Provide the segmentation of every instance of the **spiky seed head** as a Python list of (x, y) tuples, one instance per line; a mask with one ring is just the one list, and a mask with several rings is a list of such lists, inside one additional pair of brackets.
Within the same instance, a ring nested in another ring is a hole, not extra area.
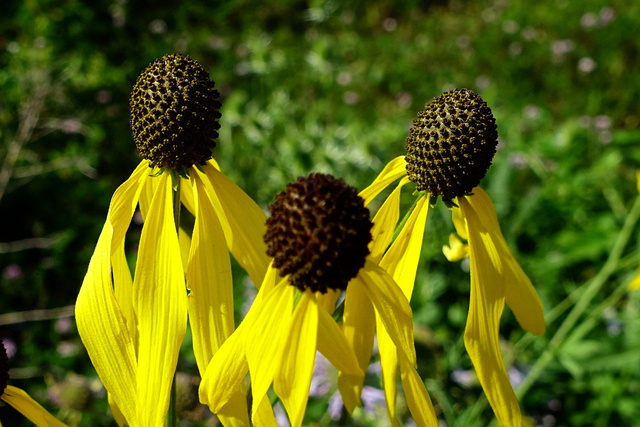
[(138, 76), (130, 97), (130, 123), (137, 148), (141, 157), (148, 160), (151, 167), (175, 169), (183, 169), (206, 162), (210, 158), (218, 136), (220, 110), (219, 92), (213, 88), (215, 83), (210, 80), (208, 72), (196, 61), (187, 56), (176, 54), (170, 54), (154, 61)]
[(267, 230), (265, 236), (268, 255), (274, 258), (274, 265), (282, 276), (289, 275), (290, 283), (303, 291), (307, 289), (324, 293), (329, 289), (345, 289), (348, 283), (364, 265), (366, 257), (369, 253), (368, 245), (371, 240), (371, 223), (368, 210), (355, 188), (330, 175), (314, 173), (306, 177), (300, 177), (295, 182), (288, 184), (285, 190), (277, 195), (275, 201), (270, 207), (271, 215), (267, 220)]
[(3, 393), (8, 383), (9, 377), (8, 370), (9, 372), (8, 356), (2, 340), (0, 340), (0, 397)]
[(406, 153), (407, 171), (409, 179), (416, 183), (419, 191), (428, 191), (433, 196), (441, 196), (444, 202), (469, 193), (478, 185), (490, 166), (496, 150), (498, 136), (496, 123), (491, 110), (478, 94), (466, 89), (455, 89), (438, 96), (426, 105), (424, 110), (418, 113), (418, 118), (414, 121), (406, 141)]

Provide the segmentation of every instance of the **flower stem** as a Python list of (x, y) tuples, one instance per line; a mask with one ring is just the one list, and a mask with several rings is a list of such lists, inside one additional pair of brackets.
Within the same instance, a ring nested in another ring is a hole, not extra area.
[[(573, 331), (578, 320), (584, 313), (593, 299), (608, 281), (610, 277), (617, 269), (624, 250), (640, 217), (640, 196), (638, 196), (629, 212), (605, 263), (598, 273), (583, 288), (579, 298), (574, 306), (551, 339), (545, 351), (536, 361), (526, 377), (516, 391), (519, 399), (526, 393), (548, 365), (557, 355), (562, 345), (567, 341), (566, 337)], [(577, 336), (583, 336), (579, 332)], [(583, 328), (576, 328), (578, 331)]]

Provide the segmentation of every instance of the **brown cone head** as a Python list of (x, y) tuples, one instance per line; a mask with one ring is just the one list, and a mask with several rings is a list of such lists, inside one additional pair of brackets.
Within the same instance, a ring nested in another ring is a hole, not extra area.
[(274, 258), (274, 264), (282, 276), (289, 275), (290, 283), (303, 291), (307, 289), (324, 293), (329, 289), (345, 289), (348, 283), (364, 265), (366, 257), (369, 253), (368, 245), (371, 240), (371, 223), (368, 210), (355, 188), (330, 175), (315, 173), (287, 185), (286, 190), (278, 194), (275, 201), (270, 207), (271, 215), (267, 220), (267, 229), (265, 237), (268, 255)]
[(138, 151), (141, 157), (150, 161), (150, 167), (177, 169), (185, 169), (197, 164), (203, 164), (210, 158), (218, 136), (220, 110), (219, 92), (214, 89), (214, 82), (209, 79), (209, 73), (196, 61), (187, 56), (172, 54), (158, 59), (145, 68), (139, 76), (133, 88), (130, 99), (130, 124)]
[(414, 121), (406, 142), (406, 160), (409, 179), (416, 183), (419, 191), (427, 191), (434, 196), (441, 196), (445, 202), (457, 197), (470, 193), (480, 182), (485, 175), (493, 159), (496, 149), (498, 136), (496, 123), (491, 110), (478, 94), (466, 89), (456, 89), (443, 94), (429, 102)]

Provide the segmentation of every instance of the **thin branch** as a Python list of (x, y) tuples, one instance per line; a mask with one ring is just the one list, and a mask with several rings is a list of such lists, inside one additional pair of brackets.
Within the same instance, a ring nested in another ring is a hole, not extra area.
[(62, 307), (50, 309), (43, 309), (19, 312), (8, 313), (0, 315), (0, 326), (16, 324), (33, 321), (49, 320), (75, 316), (74, 315), (75, 305), (71, 305)]

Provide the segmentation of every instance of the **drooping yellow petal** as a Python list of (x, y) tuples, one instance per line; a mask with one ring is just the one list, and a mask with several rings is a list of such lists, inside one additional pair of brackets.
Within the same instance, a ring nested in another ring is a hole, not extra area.
[(233, 392), (228, 401), (216, 414), (221, 424), (226, 427), (250, 427), (251, 425), (249, 418), (247, 402), (246, 401), (246, 391), (242, 388), (236, 388)]
[(214, 355), (209, 364), (202, 378), (199, 390), (200, 401), (208, 406), (213, 413), (218, 413), (231, 400), (238, 390), (244, 393), (244, 379), (249, 369), (245, 352), (245, 342), (247, 334), (247, 327), (252, 328), (252, 318), (248, 316), (231, 335)]
[(327, 293), (317, 295), (317, 301), (320, 307), (329, 313), (333, 313), (336, 308), (336, 304), (341, 295), (342, 291), (338, 289), (329, 289)]
[[(145, 181), (148, 177), (146, 164), (141, 163), (127, 180), (114, 193), (107, 218), (99, 238), (76, 302), (76, 321), (80, 335), (95, 368), (103, 384), (130, 425), (137, 425), (136, 404), (136, 374), (137, 364), (133, 326), (127, 324), (133, 316), (122, 311), (117, 298), (123, 298), (123, 305), (131, 305), (127, 300), (131, 295), (130, 290), (125, 288), (114, 291), (114, 278), (117, 286), (131, 287), (127, 281), (122, 258), (123, 242)], [(112, 257), (116, 270), (112, 274)]]
[[(140, 196), (139, 205), (140, 209), (140, 213), (144, 222), (144, 219), (146, 219), (150, 205), (154, 195), (156, 192), (158, 185), (160, 185), (160, 181), (156, 179), (145, 179)], [(144, 169), (144, 175), (150, 178), (155, 177), (151, 175), (157, 174), (157, 170), (149, 167), (149, 162), (146, 160), (142, 160), (138, 167)]]
[(27, 418), (39, 427), (67, 427), (65, 424), (58, 420), (38, 403), (30, 397), (27, 393), (20, 389), (11, 385), (7, 385), (0, 399), (10, 405)]
[(339, 326), (327, 311), (318, 310), (318, 329), (317, 348), (329, 361), (336, 369), (349, 375), (359, 376), (363, 376), (364, 372), (359, 366), (358, 361), (354, 352)]
[(137, 380), (137, 405), (138, 421), (140, 426), (155, 426), (162, 425), (168, 408), (170, 391), (180, 348), (186, 331), (187, 313), (187, 297), (179, 245), (173, 213), (172, 184), (170, 174), (164, 174), (153, 179), (160, 180), (153, 199), (142, 231), (134, 280), (134, 305), (138, 321), (139, 342)]
[(412, 312), (407, 299), (399, 287), (388, 273), (377, 265), (368, 261), (358, 275), (363, 281), (352, 281), (348, 286), (362, 286), (373, 305), (377, 314), (399, 352), (401, 357), (405, 357), (415, 367), (416, 361), (413, 334)]
[(509, 381), (499, 346), (499, 323), (505, 301), (505, 285), (501, 273), (500, 253), (494, 244), (488, 231), (481, 222), (476, 212), (465, 198), (461, 197), (458, 201), (467, 224), (471, 267), (471, 286), (469, 312), (464, 335), (464, 342), (482, 387), (501, 425), (520, 427), (522, 418), (516, 396)]
[(381, 192), (394, 181), (406, 174), (406, 162), (404, 156), (400, 156), (390, 161), (382, 170), (382, 171), (370, 185), (358, 194), (364, 199), (365, 207)]
[(401, 380), (407, 403), (411, 414), (417, 426), (422, 427), (437, 427), (439, 424), (435, 411), (427, 390), (422, 380), (416, 370), (405, 361), (401, 361)]
[(488, 195), (481, 188), (477, 187), (473, 190), (474, 196), (465, 197), (478, 215), (479, 220), (488, 232), (498, 251), (504, 267), (504, 277), (506, 301), (520, 324), (524, 329), (537, 335), (543, 335), (546, 329), (542, 304), (530, 280), (512, 254), (501, 232), (495, 210)]
[(193, 176), (190, 181), (193, 188), (196, 214), (188, 265), (186, 271), (187, 286), (190, 290), (189, 299), (189, 320), (192, 332), (194, 353), (199, 370), (203, 374), (213, 355), (234, 330), (233, 286), (230, 259), (223, 231), (213, 209), (212, 204), (201, 181)]
[(399, 234), (383, 257), (380, 263), (380, 267), (387, 271), (402, 290), (408, 300), (410, 300), (414, 286), (419, 261), (422, 247), (422, 243), (428, 215), (429, 205), (427, 196), (423, 195), (418, 199), (414, 208)]
[[(192, 187), (192, 202), (196, 213), (192, 239), (186, 273), (187, 286), (190, 291), (188, 299), (189, 321), (191, 327), (194, 353), (199, 370), (203, 376), (212, 357), (234, 330), (233, 286), (230, 259), (223, 232), (210, 200), (205, 191), (204, 184), (198, 179), (196, 174), (192, 174), (190, 182)], [(239, 389), (220, 410), (217, 414), (220, 420), (225, 426), (248, 425), (248, 412), (244, 390)]]
[[(292, 322), (294, 288), (288, 284), (287, 279), (283, 279), (267, 294), (265, 294), (260, 304), (257, 298), (249, 312), (255, 310), (255, 320), (245, 343), (245, 349), (251, 375), (253, 400), (258, 402), (266, 395), (281, 361), (283, 352), (288, 351), (283, 345)], [(257, 407), (253, 407), (252, 419), (254, 417)], [(262, 288), (258, 293), (262, 293)]]
[(255, 414), (254, 421), (254, 425), (260, 427), (280, 427), (275, 416), (269, 397), (265, 396), (261, 401)]
[(137, 321), (135, 315), (133, 304), (133, 282), (129, 265), (126, 258), (125, 249), (125, 241), (121, 241), (112, 257), (112, 272), (115, 295), (120, 311), (126, 319), (128, 329), (131, 334), (131, 338), (135, 348), (137, 348)]
[(280, 363), (274, 377), (274, 390), (283, 403), (287, 411), (292, 427), (301, 426), (308, 400), (315, 359), (318, 329), (318, 307), (315, 296), (311, 290), (307, 290), (302, 295), (293, 313), (290, 328), (286, 331), (284, 340), (282, 345), (284, 349)]
[(389, 419), (394, 426), (398, 425), (396, 413), (397, 384), (398, 370), (398, 351), (391, 337), (385, 327), (380, 316), (376, 316), (377, 342), (381, 368), (381, 375), (386, 406)]
[(202, 167), (206, 174), (204, 176), (198, 171), (207, 186), (207, 192), (210, 196), (224, 232), (229, 249), (237, 261), (247, 272), (256, 286), (259, 286), (262, 281), (270, 260), (266, 253), (266, 245), (263, 240), (266, 229), (266, 215), (252, 199), (234, 183), (211, 164), (208, 163)]
[(107, 398), (111, 411), (114, 420), (119, 427), (124, 427), (122, 426), (128, 425), (124, 416), (113, 399), (112, 395), (109, 393), (107, 393)]
[[(375, 312), (363, 286), (354, 286), (350, 284), (347, 288), (344, 306), (343, 329), (344, 335), (355, 353), (358, 365), (361, 370), (361, 375), (354, 376), (341, 371), (338, 377), (338, 386), (347, 412), (352, 413), (356, 406), (361, 406), (360, 397), (364, 383), (364, 373), (369, 363), (373, 347), (375, 328)], [(354, 278), (351, 283), (361, 279)]]
[(400, 192), (406, 180), (403, 179), (381, 206), (376, 213), (373, 220), (373, 226), (371, 231), (372, 239), (369, 245), (370, 254), (369, 257), (372, 261), (378, 263), (393, 238), (396, 226), (398, 222), (400, 210)]

